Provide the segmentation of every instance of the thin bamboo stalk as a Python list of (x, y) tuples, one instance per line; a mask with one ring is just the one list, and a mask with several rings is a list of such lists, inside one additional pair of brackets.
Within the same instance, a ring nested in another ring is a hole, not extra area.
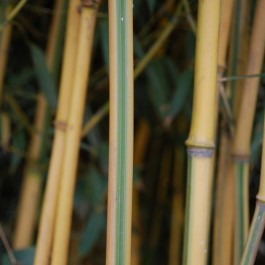
[(219, 156), (218, 165), (217, 181), (216, 196), (216, 202), (214, 220), (214, 234), (213, 257), (213, 265), (221, 264), (219, 265), (225, 264), (227, 265), (232, 264), (233, 258), (233, 254), (234, 234), (233, 230), (234, 226), (234, 188), (233, 169), (232, 164), (229, 159), (231, 155), (231, 138), (228, 133), (224, 130), (222, 130), (221, 135)]
[[(236, 194), (237, 198), (236, 209), (236, 220), (239, 222), (236, 224), (235, 255), (235, 264), (239, 264), (245, 242), (246, 242), (248, 230), (248, 196), (249, 160), (250, 144), (255, 111), (259, 85), (259, 78), (245, 79), (241, 99), (241, 104), (239, 109), (234, 141), (233, 148), (233, 153), (235, 162), (236, 186), (237, 187)], [(262, 64), (264, 56), (265, 40), (265, 34), (264, 30), (265, 18), (263, 15), (263, 10), (265, 10), (265, 5), (264, 1), (257, 1), (252, 35), (251, 37), (250, 46), (247, 69), (246, 75), (257, 73), (261, 71)]]
[(221, 77), (226, 69), (227, 63), (226, 65), (227, 59), (227, 52), (229, 40), (229, 38), (231, 30), (232, 19), (232, 15), (234, 4), (234, 0), (221, 0), (220, 21), (219, 41), (218, 54), (218, 72)]
[[(233, 164), (233, 176), (235, 183), (235, 212), (236, 212), (234, 238), (234, 264), (239, 264), (241, 255), (245, 244), (249, 226), (248, 191), (249, 167), (248, 163), (241, 163), (234, 160)], [(249, 32), (250, 0), (245, 0), (240, 2), (240, 11), (239, 32), (238, 36), (234, 36), (238, 39), (238, 44), (236, 49), (238, 50), (237, 58), (236, 62), (236, 75), (245, 75), (247, 68), (247, 64), (249, 49)], [(244, 85), (244, 79), (236, 81), (235, 87), (233, 105), (233, 109), (235, 120), (237, 120), (239, 114), (241, 99), (243, 93), (242, 88)]]
[[(231, 118), (226, 125), (222, 127), (220, 148), (218, 160), (218, 166), (216, 186), (216, 195), (214, 219), (213, 253), (213, 265), (223, 264), (230, 265), (232, 260), (232, 242), (232, 224), (233, 226), (232, 218), (233, 218), (231, 206), (233, 204), (224, 204), (224, 200), (232, 202), (233, 194), (229, 188), (231, 183), (230, 175), (228, 175), (228, 158), (230, 154), (229, 136), (226, 130), (227, 125), (229, 126), (231, 132), (233, 132), (230, 122)], [(234, 6), (234, 1), (228, 0), (221, 0), (219, 41), (218, 54), (218, 76), (222, 77), (227, 67), (227, 53), (232, 21), (232, 13)], [(222, 84), (218, 82), (217, 86), (222, 86)]]
[(110, 134), (109, 169), (108, 204), (107, 233), (107, 244), (106, 265), (127, 265), (131, 264), (131, 226), (132, 192), (133, 150), (133, 5), (132, 0), (125, 1), (121, 0), (114, 0), (109, 2), (110, 58)]
[(72, 91), (73, 75), (73, 69), (75, 64), (76, 56), (77, 44), (76, 40), (78, 36), (80, 16), (77, 10), (79, 4), (79, 0), (70, 1), (68, 14), (64, 56), (61, 79), (59, 99), (57, 112), (56, 116), (54, 141), (52, 149), (50, 167), (49, 165), (48, 177), (44, 197), (38, 234), (36, 252), (34, 263), (36, 265), (40, 264), (45, 265), (49, 264), (49, 261), (51, 249), (51, 244), (53, 235), (58, 192), (62, 166), (63, 156), (65, 148), (65, 137), (67, 126), (67, 121), (69, 112), (69, 108)]
[[(7, 59), (8, 55), (8, 51), (11, 38), (12, 30), (12, 26), (11, 24), (7, 24), (3, 29), (1, 33), (0, 40), (0, 103), (2, 102), (3, 84), (5, 75)], [(9, 11), (10, 7), (8, 7), (7, 10), (8, 13)]]
[[(216, 118), (216, 104), (217, 92), (216, 88), (217, 68), (218, 37), (219, 25), (220, 1), (203, 0), (205, 1), (199, 1), (199, 6), (197, 36), (195, 67), (195, 85), (192, 122), (189, 137), (187, 141), (189, 161), (188, 162), (188, 187), (184, 244), (184, 259), (183, 264), (207, 264), (208, 243), (210, 219), (211, 199), (211, 194), (213, 174)], [(200, 208), (200, 214), (197, 213)]]
[(11, 124), (10, 119), (7, 113), (3, 112), (2, 111), (0, 116), (1, 122), (1, 143), (0, 143), (2, 148), (5, 150), (8, 150), (9, 146), (9, 144), (11, 136)]
[[(46, 124), (47, 111), (48, 105), (45, 96), (40, 92), (37, 97), (37, 108), (34, 122), (34, 126), (38, 132), (33, 132), (30, 144), (28, 161), (25, 169), (18, 209), (18, 212), (15, 229), (13, 245), (15, 249), (25, 248), (32, 244), (34, 229), (35, 231), (35, 225), (40, 194), (42, 182), (42, 171), (39, 167), (43, 146), (44, 145), (43, 136), (40, 132), (43, 132)], [(50, 70), (53, 66), (53, 59), (56, 51), (55, 50), (57, 39), (56, 37), (59, 31), (59, 27), (60, 15), (63, 3), (63, 0), (57, 0), (55, 8), (55, 14), (52, 22), (46, 56), (47, 65)]]
[[(140, 196), (139, 191), (137, 187), (137, 182), (133, 189), (132, 212), (132, 258), (131, 265), (139, 265), (141, 261), (141, 251), (142, 231), (142, 225), (140, 213)], [(142, 119), (139, 123), (137, 132), (135, 138), (134, 151), (135, 149), (134, 156), (134, 166), (140, 166), (143, 161), (147, 146), (150, 135), (150, 129), (147, 121)]]
[(17, 4), (7, 15), (6, 19), (4, 21), (4, 25), (0, 25), (0, 29), (1, 31), (6, 24), (11, 22), (18, 14), (21, 10), (26, 4), (29, 1), (27, 0), (20, 0)]
[[(30, 145), (29, 150), (29, 155), (27, 164), (24, 172), (24, 176), (22, 184), (21, 193), (20, 197), (14, 235), (13, 244), (14, 249), (20, 249), (25, 248), (31, 245), (32, 243), (35, 226), (38, 205), (42, 181), (42, 171), (39, 167), (38, 163), (39, 163), (43, 141), (42, 136), (38, 133), (33, 133), (32, 136)], [(37, 109), (35, 117), (35, 125), (37, 129), (43, 129), (44, 123), (45, 123), (46, 111), (45, 111), (47, 103), (43, 95), (39, 95), (37, 101)]]
[(72, 101), (71, 99), (69, 118), (68, 120), (69, 128), (66, 133), (65, 152), (62, 169), (62, 177), (60, 181), (60, 191), (58, 197), (58, 202), (54, 233), (54, 243), (52, 252), (53, 254), (51, 264), (56, 265), (67, 265), (68, 251), (70, 235), (74, 192), (76, 172), (78, 164), (78, 158), (80, 141), (81, 129), (83, 118), (85, 104), (87, 83), (88, 83), (88, 76), (90, 68), (90, 64), (92, 55), (93, 39), (96, 22), (98, 3), (84, 2), (81, 10), (80, 27), (77, 49), (75, 69), (73, 84)]
[[(264, 230), (265, 224), (265, 129), (264, 127), (263, 136), (263, 142), (262, 155), (260, 184), (259, 191), (256, 197), (257, 199), (256, 207), (254, 215), (252, 221), (250, 229), (250, 231), (240, 264), (243, 265), (252, 265), (254, 264), (260, 241), (261, 238)], [(265, 122), (264, 125), (265, 127)]]
[[(259, 86), (259, 78), (250, 78), (245, 80), (243, 89), (242, 102), (240, 108), (235, 137), (234, 148), (234, 155), (239, 156), (245, 158), (249, 156), (249, 150), (251, 138), (252, 127), (256, 103), (258, 90)], [(263, 29), (265, 17), (262, 14), (264, 2), (259, 0), (257, 4), (251, 39), (249, 55), (248, 60), (247, 75), (258, 73), (261, 71), (262, 64), (264, 56), (264, 49), (265, 43), (264, 39), (265, 34)]]
[[(245, 75), (246, 71), (248, 57), (249, 49), (250, 24), (250, 4), (251, 0), (241, 0), (241, 10), (240, 14), (238, 43), (239, 43), (237, 47), (238, 51), (237, 62), (236, 76), (238, 76)], [(240, 79), (236, 82), (234, 96), (233, 109), (235, 120), (236, 120), (238, 115), (238, 111), (240, 106), (242, 90), (241, 88), (243, 87), (244, 79)]]

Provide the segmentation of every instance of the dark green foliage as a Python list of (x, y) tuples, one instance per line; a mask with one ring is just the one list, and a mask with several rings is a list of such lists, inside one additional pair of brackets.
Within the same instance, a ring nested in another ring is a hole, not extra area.
[(45, 56), (43, 52), (40, 48), (35, 45), (32, 44), (30, 48), (31, 48), (31, 52), (33, 61), (34, 63), (35, 71), (40, 88), (42, 92), (45, 96), (49, 105), (54, 109), (56, 108), (57, 102), (56, 92), (53, 79), (49, 71), (45, 60)]
[[(25, 249), (24, 249), (17, 251), (14, 252), (15, 257), (18, 265), (32, 265), (34, 260), (35, 248), (33, 247)], [(8, 256), (6, 253), (2, 258), (2, 265), (13, 265), (10, 261)]]

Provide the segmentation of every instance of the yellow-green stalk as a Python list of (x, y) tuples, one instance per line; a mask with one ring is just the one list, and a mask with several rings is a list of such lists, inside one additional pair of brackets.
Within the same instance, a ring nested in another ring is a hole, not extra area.
[(65, 136), (66, 132), (70, 101), (72, 94), (73, 75), (76, 57), (77, 43), (76, 39), (78, 39), (80, 16), (78, 9), (81, 0), (72, 0), (69, 5), (66, 32), (65, 46), (62, 69), (59, 98), (58, 106), (55, 123), (55, 131), (50, 163), (44, 197), (39, 228), (34, 264), (37, 265), (41, 264), (44, 265), (48, 265), (51, 254), (51, 247), (53, 235), (57, 201), (57, 197), (59, 190), (59, 184), (61, 175), (63, 156), (65, 148)]
[[(259, 85), (259, 78), (249, 78), (244, 80), (243, 88), (240, 107), (238, 112), (238, 116), (233, 147), (233, 152), (235, 163), (236, 187), (236, 212), (236, 220), (240, 221), (236, 227), (236, 241), (235, 254), (236, 264), (239, 264), (240, 258), (242, 254), (244, 245), (246, 241), (248, 230), (248, 220), (249, 216), (248, 209), (248, 192), (249, 170), (249, 158), (251, 137), (257, 98)], [(265, 38), (264, 26), (265, 24), (265, 18), (263, 15), (263, 10), (265, 10), (265, 4), (263, 0), (257, 1), (252, 33), (250, 43), (249, 53), (246, 74), (248, 75), (258, 73), (261, 71), (264, 56)]]
[[(45, 126), (47, 110), (48, 105), (44, 95), (40, 92), (37, 97), (37, 108), (34, 122), (34, 126), (37, 131), (32, 134), (31, 142), (30, 143), (28, 161), (24, 173), (20, 198), (19, 200), (18, 213), (16, 223), (13, 244), (13, 248), (18, 249), (29, 247), (33, 242), (33, 236), (35, 229), (36, 219), (39, 200), (42, 182), (42, 172), (39, 166), (43, 144), (43, 139), (41, 133), (44, 130)], [(59, 28), (59, 19), (63, 1), (61, 0), (56, 2), (55, 11), (56, 13), (52, 22), (46, 56), (47, 65), (49, 69), (52, 69), (54, 56), (55, 56), (55, 50)]]
[[(0, 106), (1, 108), (2, 101), (2, 97), (4, 84), (4, 80), (8, 55), (12, 31), (12, 26), (11, 24), (7, 24), (0, 33)], [(7, 113), (3, 112), (2, 111), (0, 115), (1, 117), (1, 145), (4, 149), (8, 147), (11, 134), (11, 126), (9, 117)], [(1, 15), (3, 15), (7, 12), (9, 12), (10, 6), (7, 7), (3, 6), (5, 7), (0, 7)]]
[(66, 133), (64, 156), (62, 167), (57, 208), (54, 231), (54, 239), (52, 251), (52, 256), (51, 265), (67, 265), (70, 236), (72, 216), (74, 194), (76, 174), (78, 163), (81, 129), (83, 118), (88, 80), (88, 76), (89, 72), (92, 53), (94, 32), (96, 23), (98, 4), (97, 2), (83, 2), (81, 8), (80, 28), (77, 43), (76, 62), (74, 68), (74, 73), (72, 97), (70, 104), (70, 108), (68, 122), (68, 129)]
[(109, 140), (110, 144), (109, 157), (108, 205), (107, 228), (107, 242), (106, 265), (131, 265), (131, 222), (132, 200), (132, 184), (133, 162), (133, 4), (132, 0), (114, 0), (109, 2), (109, 6), (110, 66), (110, 132)]
[(0, 140), (1, 148), (2, 146), (3, 150), (8, 150), (9, 146), (9, 144), (11, 136), (11, 124), (9, 116), (4, 112), (2, 112), (0, 116), (1, 125)]
[[(232, 260), (231, 258), (232, 250), (231, 248), (232, 244), (231, 240), (232, 230), (232, 226), (231, 203), (226, 207), (224, 203), (224, 199), (231, 199), (232, 194), (228, 194), (227, 184), (231, 182), (227, 179), (228, 173), (228, 158), (230, 153), (229, 140), (230, 136), (226, 131), (228, 127), (228, 124), (224, 124), (221, 128), (222, 130), (221, 137), (220, 150), (218, 160), (218, 166), (216, 186), (216, 194), (214, 218), (214, 226), (213, 249), (213, 265), (224, 264), (229, 265)], [(234, 5), (234, 1), (228, 0), (221, 0), (220, 20), (219, 35), (218, 60), (218, 76), (222, 78), (227, 68), (227, 53), (232, 21), (232, 14)], [(222, 84), (218, 82), (217, 86), (222, 86)], [(223, 230), (224, 226), (226, 230), (226, 235)], [(228, 214), (226, 211), (229, 207)], [(228, 263), (224, 263), (225, 260)]]
[[(132, 257), (131, 265), (139, 265), (141, 261), (141, 251), (142, 229), (142, 225), (140, 213), (140, 202), (139, 185), (140, 184), (136, 183), (133, 188), (132, 214), (132, 252), (131, 259)], [(150, 130), (148, 122), (142, 119), (139, 123), (137, 131), (135, 137), (134, 150), (134, 166), (141, 166), (143, 161), (147, 146), (150, 135)]]
[[(235, 210), (234, 248), (234, 264), (239, 264), (244, 245), (248, 231), (249, 223), (248, 190), (248, 166), (243, 166), (244, 170), (239, 171), (241, 166), (237, 161), (233, 159), (233, 178), (235, 182)], [(235, 63), (235, 68), (233, 74), (242, 75), (246, 74), (249, 49), (249, 37), (250, 33), (249, 29), (250, 25), (249, 21), (250, 19), (250, 0), (245, 0), (243, 1), (239, 1), (238, 8), (239, 18), (237, 23), (239, 28), (238, 30), (238, 34), (234, 34), (235, 43), (234, 44), (236, 47), (231, 51), (235, 54), (234, 63), (232, 60), (232, 69)], [(244, 79), (238, 80), (235, 84), (232, 82), (230, 87), (234, 96), (233, 101), (233, 108), (234, 118), (237, 123), (241, 102), (243, 91), (242, 87), (244, 86)]]
[(200, 0), (199, 6), (195, 66), (195, 84), (193, 106), (193, 111), (191, 128), (188, 140), (186, 142), (188, 149), (188, 188), (186, 204), (185, 230), (183, 264), (186, 265), (200, 264), (202, 265), (207, 263), (208, 251), (208, 242), (210, 223), (211, 201), (211, 197), (213, 174), (215, 139), (217, 92), (216, 86), (217, 78), (217, 65), (218, 43), (219, 23), (220, 1), (204, 0)]
[(216, 198), (214, 220), (214, 230), (213, 261), (214, 265), (220, 264), (225, 264), (227, 265), (232, 264), (233, 258), (234, 232), (234, 188), (233, 169), (232, 164), (230, 160), (231, 154), (231, 136), (226, 129), (222, 129), (220, 140), (220, 146), (218, 164), (217, 173)]
[[(238, 51), (236, 62), (236, 75), (246, 75), (246, 71), (249, 49), (250, 26), (250, 9), (251, 1), (249, 0), (241, 0), (240, 3), (239, 32), (238, 35), (233, 37), (238, 38), (238, 44), (236, 48)], [(236, 121), (238, 114), (238, 110), (240, 106), (242, 90), (244, 79), (241, 79), (236, 81), (234, 94), (233, 106), (234, 118)]]
[[(2, 102), (3, 85), (5, 74), (7, 59), (8, 55), (9, 47), (11, 36), (12, 30), (12, 26), (11, 24), (7, 24), (0, 33), (0, 102)], [(10, 7), (7, 8), (7, 12), (9, 12)]]
[[(262, 150), (261, 171), (259, 191), (256, 197), (257, 199), (256, 206), (253, 218), (251, 224), (250, 230), (245, 248), (243, 254), (242, 259), (240, 264), (243, 265), (253, 265), (255, 261), (256, 256), (261, 238), (264, 231), (265, 223), (265, 129), (264, 127), (263, 134), (263, 146)], [(265, 123), (264, 121), (264, 125), (265, 127)]]

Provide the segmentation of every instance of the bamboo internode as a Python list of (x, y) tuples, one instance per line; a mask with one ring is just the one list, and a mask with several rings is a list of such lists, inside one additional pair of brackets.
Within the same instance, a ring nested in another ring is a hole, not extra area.
[[(198, 264), (206, 264), (208, 255), (208, 244), (210, 217), (210, 208), (213, 173), (215, 137), (216, 119), (216, 107), (217, 91), (216, 87), (217, 77), (217, 61), (218, 43), (219, 23), (220, 1), (214, 1), (208, 0), (199, 2), (198, 24), (195, 65), (195, 81), (192, 122), (189, 137), (186, 143), (188, 147), (189, 162), (188, 169), (188, 190), (186, 207), (186, 217), (184, 251), (184, 260), (183, 264), (187, 265)], [(197, 213), (200, 208), (200, 214)]]
[[(51, 253), (51, 248), (53, 235), (58, 193), (62, 167), (63, 156), (65, 148), (65, 131), (67, 127), (67, 122), (68, 118), (70, 101), (72, 92), (73, 74), (73, 67), (76, 56), (77, 44), (76, 40), (79, 32), (79, 27), (80, 15), (77, 10), (80, 0), (72, 0), (70, 4), (68, 13), (67, 28), (65, 44), (64, 60), (63, 60), (61, 80), (58, 106), (56, 118), (55, 129), (54, 143), (53, 143), (50, 166), (49, 167), (46, 188), (43, 203), (41, 216), (37, 241), (36, 253), (34, 263), (36, 265), (40, 264), (45, 265), (49, 264)], [(57, 126), (58, 122), (61, 126)]]
[(91, 7), (84, 4), (81, 11), (80, 27), (77, 45), (76, 60), (74, 71), (73, 88), (68, 121), (68, 129), (66, 133), (65, 151), (62, 168), (60, 184), (60, 191), (58, 195), (58, 201), (54, 232), (54, 239), (51, 264), (56, 265), (67, 265), (68, 253), (71, 227), (76, 173), (78, 162), (81, 128), (83, 119), (89, 70), (92, 54), (93, 40), (97, 14), (98, 5), (96, 4)]
[[(43, 133), (46, 126), (48, 105), (47, 100), (41, 91), (37, 96), (37, 102), (36, 113), (34, 123), (37, 132), (33, 132), (29, 149), (29, 156), (26, 168), (24, 174), (19, 207), (18, 208), (18, 212), (13, 244), (15, 249), (19, 249), (29, 247), (33, 242), (33, 233), (34, 235), (36, 221), (38, 204), (41, 192), (42, 180), (42, 171), (39, 167), (40, 160), (44, 145)], [(56, 14), (54, 15), (49, 36), (49, 40), (46, 55), (46, 61), (47, 65), (50, 70), (53, 68), (53, 61), (55, 56), (57, 39), (56, 37), (60, 29), (59, 23), (63, 0), (58, 0), (55, 6)]]
[[(242, 158), (243, 160), (249, 156), (250, 148), (250, 144), (256, 103), (259, 85), (259, 78), (246, 78), (244, 82), (243, 89), (237, 123), (236, 128), (233, 148), (233, 152), (236, 158)], [(248, 60), (248, 64), (246, 72), (247, 75), (258, 73), (261, 71), (262, 64), (264, 56), (265, 38), (265, 33), (264, 28), (265, 22), (265, 18), (263, 13), (265, 9), (265, 5), (264, 1), (260, 0), (257, 3), (256, 12), (253, 26), (253, 30), (251, 38), (250, 45)]]
[(106, 265), (127, 265), (131, 264), (131, 220), (132, 198), (133, 149), (133, 5), (132, 0), (125, 1), (121, 0), (109, 1), (109, 27), (110, 45), (109, 49), (110, 59), (110, 123), (109, 140), (110, 144), (109, 155), (109, 171), (108, 194), (107, 239), (107, 244)]

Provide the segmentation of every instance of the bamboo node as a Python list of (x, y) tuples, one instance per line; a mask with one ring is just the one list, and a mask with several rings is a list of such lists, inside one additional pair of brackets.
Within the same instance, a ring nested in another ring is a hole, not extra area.
[(101, 1), (99, 0), (83, 0), (81, 5), (81, 9), (83, 7), (87, 7), (95, 9), (97, 8)]
[(242, 162), (246, 162), (250, 161), (250, 156), (248, 155), (242, 155), (232, 154), (232, 156), (235, 161)]
[(220, 78), (222, 78), (224, 73), (226, 69), (226, 66), (222, 65), (218, 65), (217, 67), (218, 75), (218, 80), (220, 83)]
[(265, 200), (263, 199), (265, 199), (262, 195), (260, 198), (258, 194), (257, 197), (256, 195), (257, 200), (256, 204), (264, 211), (265, 211)]
[(214, 153), (214, 149), (212, 148), (205, 148), (197, 147), (193, 147), (191, 148), (187, 148), (187, 153), (189, 156), (202, 157), (208, 158), (206, 157), (212, 157)]
[(41, 168), (40, 164), (36, 161), (31, 160), (31, 161), (28, 162), (27, 167), (26, 167), (29, 172), (35, 173), (39, 174), (41, 172)]
[(59, 121), (54, 121), (54, 125), (55, 129), (57, 129), (65, 132), (67, 128), (68, 127), (66, 122), (65, 121), (61, 121), (57, 120)]

